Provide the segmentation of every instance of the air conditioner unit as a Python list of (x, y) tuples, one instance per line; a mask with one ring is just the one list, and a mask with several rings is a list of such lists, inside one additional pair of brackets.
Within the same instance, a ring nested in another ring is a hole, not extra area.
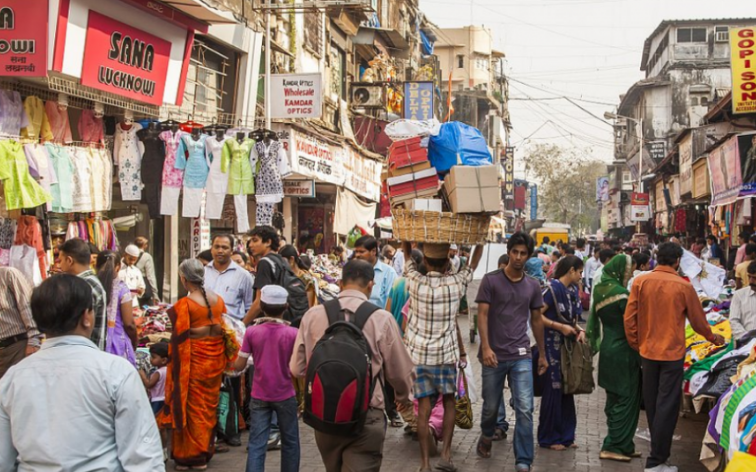
[(386, 103), (385, 92), (385, 87), (381, 84), (373, 84), (353, 83), (351, 87), (351, 103), (353, 107), (362, 108), (384, 108)]

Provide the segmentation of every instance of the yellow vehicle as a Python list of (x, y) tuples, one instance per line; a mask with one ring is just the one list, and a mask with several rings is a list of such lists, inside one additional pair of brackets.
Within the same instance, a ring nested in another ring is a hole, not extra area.
[(536, 246), (540, 246), (543, 242), (544, 238), (548, 237), (550, 242), (555, 242), (560, 240), (565, 243), (569, 242), (569, 227), (544, 227), (531, 230), (530, 235), (534, 238)]

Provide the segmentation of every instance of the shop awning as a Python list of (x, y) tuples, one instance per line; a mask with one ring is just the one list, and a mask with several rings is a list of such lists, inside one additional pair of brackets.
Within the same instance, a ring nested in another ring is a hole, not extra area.
[(215, 8), (200, 0), (160, 0), (165, 3), (180, 11), (192, 17), (210, 24), (235, 24), (237, 22), (231, 13), (222, 11)]
[(402, 58), (409, 58), (409, 45), (403, 36), (397, 31), (393, 29), (361, 26), (356, 34), (352, 39), (353, 45), (374, 45), (377, 39), (387, 48), (392, 50), (392, 55)]

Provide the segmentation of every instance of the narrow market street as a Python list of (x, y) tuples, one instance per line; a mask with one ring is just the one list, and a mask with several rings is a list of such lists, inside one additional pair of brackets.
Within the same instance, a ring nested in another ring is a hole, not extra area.
[[(609, 472), (642, 471), (644, 462), (637, 459), (628, 464), (611, 461), (603, 461), (598, 458), (602, 441), (606, 433), (606, 421), (603, 411), (605, 399), (604, 389), (597, 389), (593, 394), (575, 396), (578, 418), (576, 448), (560, 452), (537, 448), (533, 472)], [(482, 400), (473, 406), (476, 423), (472, 430), (455, 429), (453, 451), (455, 463), (461, 472), (488, 472), (513, 470), (514, 462), (511, 430), (508, 440), (495, 443), (491, 460), (480, 459), (475, 452), (475, 447), (480, 431), (477, 423), (482, 405)], [(684, 472), (706, 472), (698, 460), (701, 448), (701, 441), (709, 416), (689, 414), (679, 420), (676, 432), (680, 439), (674, 441), (671, 460)], [(416, 471), (420, 456), (418, 443), (405, 434), (403, 428), (389, 428), (387, 432), (382, 470), (389, 471)], [(324, 468), (314, 438), (312, 429), (300, 421), (301, 472), (324, 472)], [(227, 471), (242, 470), (246, 464), (246, 443), (247, 437), (246, 432), (242, 438), (242, 447), (232, 448), (229, 453), (217, 454), (210, 463), (209, 470)], [(265, 472), (276, 472), (280, 470), (280, 450), (267, 452)], [(636, 446), (646, 458), (649, 442), (636, 437)], [(470, 356), (477, 352), (478, 346), (465, 337), (465, 343)], [(477, 381), (480, 386), (480, 362), (471, 357)], [(461, 331), (466, 334), (469, 324), (465, 315), (459, 318)], [(534, 418), (537, 425), (540, 400), (536, 399)], [(640, 428), (646, 428), (645, 413), (641, 412)], [(513, 425), (511, 409), (508, 408), (508, 419)], [(509, 400), (510, 394), (508, 389), (505, 394)]]

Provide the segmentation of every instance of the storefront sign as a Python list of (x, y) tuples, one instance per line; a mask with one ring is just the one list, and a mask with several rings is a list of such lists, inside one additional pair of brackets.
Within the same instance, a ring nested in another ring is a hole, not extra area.
[(211, 248), (211, 228), (210, 221), (205, 216), (205, 204), (206, 194), (203, 193), (200, 218), (191, 218), (190, 257), (194, 258), (203, 251)]
[(504, 171), (503, 189), (505, 195), (505, 199), (509, 200), (514, 198), (514, 147), (507, 147), (502, 154), (502, 164)]
[(284, 195), (290, 197), (297, 197), (314, 198), (316, 195), (314, 180), (284, 180), (283, 185)]
[(305, 178), (311, 178), (321, 182), (343, 185), (344, 181), (343, 163), (335, 158), (334, 150), (341, 148), (321, 140), (309, 134), (285, 125), (273, 125), (289, 157), (291, 171)]
[(693, 179), (692, 198), (701, 198), (710, 195), (710, 182), (707, 162), (702, 159), (693, 166)]
[(649, 203), (649, 194), (647, 193), (642, 193), (632, 192), (631, 195), (631, 205), (648, 205)]
[(598, 177), (596, 185), (596, 201), (604, 202), (609, 200), (609, 177)]
[(680, 178), (679, 173), (678, 175), (672, 176), (669, 180), (668, 187), (670, 198), (670, 203), (673, 208), (681, 204), (680, 189)]
[(742, 134), (737, 137), (737, 145), (740, 158), (742, 178), (742, 185), (740, 195), (752, 195), (756, 194), (756, 133), (749, 133), (747, 134)]
[(321, 74), (275, 74), (271, 76), (270, 100), (271, 104), (270, 109), (272, 118), (320, 118), (322, 114), (322, 99)]
[(343, 156), (344, 170), (344, 187), (363, 197), (373, 201), (379, 201), (380, 197), (380, 191), (382, 164), (372, 159), (365, 157), (357, 152), (350, 145), (346, 145), (340, 150)]
[(87, 28), (81, 84), (87, 86), (157, 106), (162, 104), (172, 44), (153, 35), (90, 10)]
[(404, 85), (404, 118), (411, 120), (429, 120), (434, 117), (433, 110), (433, 82), (406, 82)]
[(732, 91), (732, 99), (733, 113), (751, 113), (756, 112), (756, 27), (747, 27), (743, 28), (730, 28), (729, 33), (731, 57)]
[(538, 188), (537, 184), (530, 184), (530, 219), (534, 221), (537, 219), (538, 207)]
[(680, 194), (683, 195), (692, 192), (692, 135), (689, 134), (681, 140), (678, 146), (679, 154), (680, 184)]
[(707, 159), (711, 179), (712, 197), (712, 205), (723, 205), (733, 203), (737, 198), (740, 192), (742, 182), (740, 157), (738, 151), (738, 140), (737, 136), (733, 136), (718, 147), (711, 151)]
[(667, 210), (666, 202), (664, 194), (664, 188), (665, 188), (663, 180), (656, 181), (654, 194), (655, 200), (655, 212), (659, 213)]
[(640, 222), (647, 221), (651, 218), (649, 205), (630, 205), (625, 208), (628, 208), (630, 213), (629, 216), (630, 221), (635, 222)]
[(654, 161), (658, 162), (662, 160), (666, 155), (666, 141), (654, 141), (647, 144), (646, 146), (651, 157)]
[(45, 77), (47, 73), (48, 0), (4, 0), (0, 9), (0, 76), (27, 77)]

